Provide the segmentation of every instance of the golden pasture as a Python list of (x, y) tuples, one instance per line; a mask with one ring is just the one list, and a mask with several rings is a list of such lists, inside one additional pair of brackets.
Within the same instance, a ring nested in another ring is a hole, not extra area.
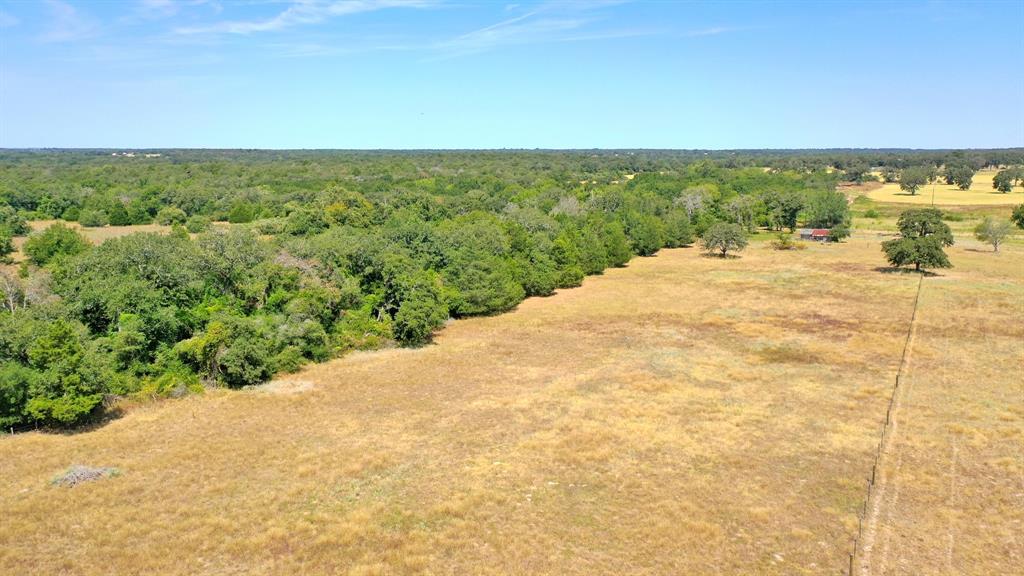
[(954, 185), (945, 184), (943, 179), (939, 183), (923, 185), (914, 196), (901, 190), (898, 183), (885, 183), (867, 192), (867, 196), (873, 200), (881, 202), (904, 203), (927, 205), (933, 204), (942, 206), (959, 205), (982, 205), (986, 206), (1005, 205), (1014, 205), (1024, 203), (1024, 189), (1016, 185), (1010, 193), (1000, 193), (992, 187), (993, 178), (998, 170), (989, 169), (977, 172), (973, 178), (971, 186), (968, 190), (960, 190)]
[[(835, 574), (844, 572), (911, 314), (917, 275), (883, 272), (877, 234), (863, 231), (845, 243), (782, 253), (756, 243), (736, 259), (705, 258), (694, 249), (669, 250), (585, 281), (582, 287), (527, 301), (509, 314), (453, 322), (428, 347), (359, 353), (306, 369), (254, 390), (224, 391), (143, 405), (94, 430), (68, 435), (33, 432), (0, 439), (0, 573), (35, 574)], [(949, 253), (956, 268), (925, 279), (909, 388), (894, 446), (903, 459), (890, 476), (898, 481), (900, 498), (886, 505), (870, 566), (879, 572), (1008, 574), (1024, 555), (1024, 539), (1020, 538), (1024, 412), (1021, 378), (1024, 248), (1009, 243), (998, 256), (963, 238)], [(72, 464), (118, 467), (121, 475), (71, 488), (53, 487), (49, 480)]]

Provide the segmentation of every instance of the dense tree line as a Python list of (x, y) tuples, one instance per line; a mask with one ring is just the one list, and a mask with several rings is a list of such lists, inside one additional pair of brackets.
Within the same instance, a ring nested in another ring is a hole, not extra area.
[(112, 156), (106, 151), (0, 152), (0, 229), (9, 238), (27, 233), (26, 219), (62, 218), (86, 225), (164, 224), (173, 226), (171, 234), (136, 233), (92, 247), (73, 229), (58, 223), (28, 238), (23, 249), (27, 261), (20, 269), (7, 265), (0, 274), (0, 425), (70, 426), (89, 420), (111, 395), (175, 395), (213, 383), (234, 387), (263, 382), (274, 374), (351, 350), (425, 343), (448, 318), (503, 312), (530, 296), (542, 296), (662, 248), (689, 245), (700, 235), (719, 253), (742, 248), (746, 234), (756, 229), (791, 230), (800, 225), (832, 228), (837, 239), (849, 233), (849, 211), (845, 196), (835, 188), (845, 174), (811, 163), (795, 169), (764, 168), (776, 159), (797, 159), (797, 155), (625, 151), (527, 152), (313, 152), (163, 151), (160, 158)]

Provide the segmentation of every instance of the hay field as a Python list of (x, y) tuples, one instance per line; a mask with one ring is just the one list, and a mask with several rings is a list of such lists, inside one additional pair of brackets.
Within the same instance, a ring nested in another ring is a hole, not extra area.
[[(29, 433), (0, 439), (0, 573), (323, 574), (832, 574), (844, 571), (917, 286), (916, 275), (877, 272), (883, 262), (875, 235), (861, 234), (842, 245), (785, 253), (757, 243), (736, 260), (704, 259), (694, 249), (667, 250), (548, 298), (527, 300), (512, 314), (454, 322), (429, 347), (361, 353), (310, 368), (255, 391), (224, 391), (142, 406), (96, 430), (72, 435)], [(1020, 365), (1010, 349), (1020, 338), (1019, 310), (1024, 282), (1019, 245), (999, 255), (953, 248), (954, 269), (926, 282), (946, 283), (957, 306), (986, 321), (964, 326), (939, 293), (927, 302), (935, 340), (917, 356), (919, 387), (939, 386), (934, 394), (914, 396), (922, 405), (906, 431), (921, 434), (919, 462), (902, 470), (931, 472), (928, 447), (947, 460), (951, 440), (959, 449), (958, 503), (977, 496), (999, 511), (949, 515), (926, 504), (948, 486), (946, 477), (911, 476), (889, 522), (913, 542), (936, 538), (932, 524), (956, 521), (954, 559), (997, 574), (1021, 553), (1021, 539), (1013, 540), (1020, 494), (1020, 383), (1007, 375)], [(49, 480), (72, 464), (118, 467), (121, 475), (68, 489), (51, 486)], [(947, 384), (935, 383), (929, 374), (946, 374)]]
[(885, 183), (867, 192), (867, 196), (873, 200), (883, 202), (949, 206), (966, 206), (983, 205), (987, 206), (1006, 205), (1015, 205), (1024, 203), (1024, 189), (1016, 185), (1010, 193), (1001, 193), (992, 188), (992, 181), (998, 170), (989, 169), (977, 172), (973, 178), (971, 187), (967, 190), (960, 190), (954, 185), (948, 185), (943, 182), (922, 186), (915, 196), (901, 190), (898, 183)]

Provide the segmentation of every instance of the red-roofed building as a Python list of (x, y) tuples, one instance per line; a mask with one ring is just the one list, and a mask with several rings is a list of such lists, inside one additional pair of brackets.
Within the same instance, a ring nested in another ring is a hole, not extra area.
[(800, 238), (803, 240), (819, 241), (826, 242), (830, 240), (830, 229), (799, 229)]

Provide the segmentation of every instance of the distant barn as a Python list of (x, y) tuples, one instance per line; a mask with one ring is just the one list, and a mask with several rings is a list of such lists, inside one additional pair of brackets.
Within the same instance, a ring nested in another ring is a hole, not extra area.
[(800, 238), (803, 240), (819, 241), (826, 242), (830, 240), (830, 229), (799, 229)]

